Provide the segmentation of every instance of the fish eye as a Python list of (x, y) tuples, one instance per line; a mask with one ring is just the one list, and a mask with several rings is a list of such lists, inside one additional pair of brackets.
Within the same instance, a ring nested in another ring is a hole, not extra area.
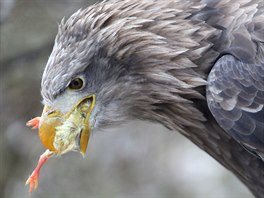
[(79, 78), (72, 79), (68, 86), (70, 89), (75, 90), (81, 90), (79, 89), (83, 88), (84, 84), (84, 80), (83, 79), (78, 77)]

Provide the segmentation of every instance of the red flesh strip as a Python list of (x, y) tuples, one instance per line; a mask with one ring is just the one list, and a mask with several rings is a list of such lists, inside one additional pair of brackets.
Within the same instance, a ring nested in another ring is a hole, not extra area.
[(36, 117), (30, 120), (25, 124), (28, 126), (33, 128), (31, 129), (35, 129), (39, 128), (39, 125), (41, 117)]
[(46, 150), (40, 157), (38, 163), (36, 167), (32, 173), (29, 177), (26, 182), (26, 185), (30, 184), (29, 185), (29, 192), (31, 192), (35, 189), (37, 189), (38, 185), (38, 180), (40, 171), (42, 167), (53, 154), (54, 153), (48, 150)]

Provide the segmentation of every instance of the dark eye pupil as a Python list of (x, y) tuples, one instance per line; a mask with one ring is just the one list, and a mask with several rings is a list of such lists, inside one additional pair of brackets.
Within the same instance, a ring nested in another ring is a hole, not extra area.
[(79, 78), (75, 78), (77, 79), (74, 79), (70, 82), (69, 87), (71, 89), (78, 89), (82, 88), (83, 84), (83, 80)]

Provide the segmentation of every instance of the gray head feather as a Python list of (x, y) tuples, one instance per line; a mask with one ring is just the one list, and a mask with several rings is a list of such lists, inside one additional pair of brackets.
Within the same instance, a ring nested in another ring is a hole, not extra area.
[[(45, 103), (52, 104), (56, 96), (63, 92), (72, 78), (82, 74), (89, 76), (87, 87), (83, 92), (96, 94), (101, 106), (110, 105), (116, 106), (117, 101), (124, 101), (118, 106), (128, 108), (125, 115), (131, 115), (145, 119), (160, 120), (165, 107), (161, 103), (171, 104), (170, 110), (176, 115), (185, 114), (192, 114), (190, 120), (185, 120), (183, 125), (190, 125), (201, 126), (200, 121), (205, 119), (190, 104), (189, 98), (201, 98), (200, 94), (193, 88), (205, 85), (205, 76), (201, 71), (206, 70), (219, 54), (219, 49), (211, 49), (212, 43), (220, 30), (210, 26), (199, 19), (201, 15), (197, 13), (206, 5), (197, 1), (189, 1), (183, 2), (178, 0), (170, 1), (148, 1), (117, 1), (103, 2), (78, 11), (64, 23), (64, 19), (59, 26), (59, 30), (55, 40), (55, 45), (44, 72), (42, 82), (42, 93)], [(183, 120), (176, 122), (162, 117), (167, 127), (181, 129), (178, 125)], [(209, 62), (205, 62), (197, 69), (197, 65), (205, 53), (210, 54)], [(118, 120), (124, 120), (124, 114), (120, 113)], [(107, 112), (104, 116), (104, 120), (109, 120)], [(177, 103), (181, 103), (185, 108), (178, 107)], [(237, 28), (237, 23), (231, 25)], [(196, 19), (190, 20), (191, 16)], [(225, 5), (219, 3), (220, 7)], [(109, 124), (114, 120), (110, 119)]]
[[(210, 67), (219, 54), (232, 46), (232, 34), (220, 34), (227, 27), (229, 32), (246, 27), (241, 25), (250, 22), (257, 11), (257, 3), (250, 7), (243, 0), (239, 7), (248, 6), (244, 11), (227, 9), (224, 0), (213, 6), (218, 6), (222, 13), (217, 13), (214, 17), (206, 18), (208, 9), (205, 4), (198, 0), (183, 2), (179, 0), (169, 1), (150, 1), (146, 0), (140, 1), (121, 1), (117, 0), (100, 3), (74, 13), (65, 23), (62, 19), (54, 47), (44, 72), (42, 82), (42, 93), (44, 102), (54, 106), (57, 96), (65, 95), (65, 90), (70, 80), (79, 75), (84, 75), (87, 81), (85, 89), (78, 93), (80, 97), (89, 94), (96, 94), (98, 111), (105, 111), (97, 115), (101, 122), (101, 126), (136, 118), (162, 122), (165, 126), (179, 130), (184, 133), (184, 126), (202, 127), (201, 121), (206, 120), (203, 116), (191, 103), (191, 99), (199, 99), (203, 98), (198, 89), (206, 84), (205, 78)], [(233, 16), (233, 23), (225, 24), (231, 12)], [(173, 114), (173, 118), (168, 117), (168, 114)], [(242, 15), (248, 16), (239, 20)], [(234, 55), (237, 49), (233, 49)]]
[[(189, 98), (198, 98), (202, 97), (194, 88), (205, 84), (204, 76), (194, 71), (197, 66), (194, 61), (200, 57), (212, 44), (205, 39), (215, 31), (205, 24), (200, 22), (194, 22), (185, 18), (205, 6), (197, 1), (183, 3), (179, 1), (153, 1), (112, 1), (112, 3), (100, 3), (83, 10), (79, 10), (64, 23), (64, 19), (59, 26), (59, 30), (55, 40), (55, 44), (43, 75), (42, 84), (42, 93), (45, 103), (52, 104), (56, 97), (62, 93), (71, 79), (83, 73), (87, 78), (87, 86), (82, 92), (87, 94), (96, 93), (100, 109), (104, 111), (97, 119), (102, 121), (102, 125), (138, 118), (154, 121), (162, 121), (167, 127), (182, 130), (184, 125), (201, 126), (200, 121), (204, 119), (201, 113), (191, 106)], [(166, 111), (163, 103), (168, 104), (168, 111), (175, 113), (174, 120), (168, 120), (162, 112)], [(192, 115), (189, 119), (184, 120), (179, 117), (175, 120), (175, 115)], [(172, 5), (178, 9), (171, 9)], [(156, 12), (159, 7), (160, 11)]]

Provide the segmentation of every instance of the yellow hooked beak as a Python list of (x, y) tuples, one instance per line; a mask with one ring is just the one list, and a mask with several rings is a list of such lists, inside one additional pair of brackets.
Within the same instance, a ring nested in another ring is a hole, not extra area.
[(46, 106), (44, 107), (43, 112), (40, 119), (39, 130), (39, 136), (42, 143), (47, 149), (56, 153), (61, 154), (65, 153), (71, 150), (79, 150), (84, 157), (89, 140), (90, 132), (89, 122), (90, 116), (95, 104), (95, 95), (91, 95), (83, 98), (74, 105), (72, 109), (68, 112), (64, 114), (60, 111), (56, 111), (50, 107)]

